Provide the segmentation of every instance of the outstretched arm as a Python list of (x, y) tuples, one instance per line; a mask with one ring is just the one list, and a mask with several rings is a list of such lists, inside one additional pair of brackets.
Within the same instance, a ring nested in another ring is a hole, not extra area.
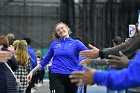
[(139, 80), (140, 74), (139, 75), (140, 69), (140, 52), (138, 52), (138, 53), (135, 57), (134, 59), (130, 60), (130, 64), (129, 64), (128, 68), (122, 69), (124, 70), (119, 70), (105, 71), (101, 71), (93, 70), (90, 68), (86, 66), (83, 66), (86, 68), (86, 72), (81, 72), (77, 71), (72, 73), (72, 75), (70, 75), (71, 81), (71, 82), (75, 83), (79, 83), (81, 78), (83, 80), (85, 84), (90, 84), (95, 83), (106, 86), (107, 87), (110, 89), (117, 90), (129, 88), (133, 87), (137, 87), (140, 86), (140, 78)]
[(133, 37), (130, 38), (125, 42), (117, 46), (110, 48), (105, 48), (99, 51), (99, 56), (102, 58), (107, 58), (109, 54), (110, 55), (119, 55), (119, 51), (122, 51), (128, 58), (132, 58), (135, 54), (136, 52), (140, 47), (140, 36), (137, 32)]
[(97, 48), (91, 45), (88, 46), (92, 48), (93, 49), (89, 50), (82, 51), (81, 50), (80, 55), (86, 58), (96, 58), (100, 57), (103, 58), (107, 58), (109, 54), (110, 55), (119, 55), (119, 51), (122, 51), (128, 58), (132, 58), (132, 56), (134, 56), (136, 52), (140, 47), (140, 36), (137, 32), (133, 37), (128, 39), (126, 42), (114, 47), (110, 48), (105, 48), (101, 50), (100, 50)]

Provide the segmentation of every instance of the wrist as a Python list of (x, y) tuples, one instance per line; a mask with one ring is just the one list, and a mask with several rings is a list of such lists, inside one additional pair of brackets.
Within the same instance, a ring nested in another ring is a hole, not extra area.
[(35, 72), (32, 70), (29, 72), (32, 74)]

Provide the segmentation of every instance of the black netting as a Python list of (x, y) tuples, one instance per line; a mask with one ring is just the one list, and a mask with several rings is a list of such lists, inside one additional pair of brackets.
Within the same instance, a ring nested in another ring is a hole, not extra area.
[(91, 43), (96, 45), (96, 46), (100, 48), (107, 47), (111, 46), (112, 41), (111, 43), (113, 37), (117, 35), (121, 36), (124, 40), (128, 35), (128, 25), (131, 24), (135, 24), (137, 21), (137, 12), (139, 9), (140, 4), (140, 0), (77, 0), (78, 2), (74, 2), (75, 0), (0, 0), (0, 34), (14, 33), (16, 36), (16, 38), (21, 39), (25, 37), (29, 37), (33, 40), (32, 46), (35, 48), (44, 48), (49, 47), (50, 43), (52, 40), (52, 33), (54, 28), (53, 28), (56, 23), (60, 21), (67, 23), (70, 27), (73, 33), (72, 36), (80, 36), (85, 44)]

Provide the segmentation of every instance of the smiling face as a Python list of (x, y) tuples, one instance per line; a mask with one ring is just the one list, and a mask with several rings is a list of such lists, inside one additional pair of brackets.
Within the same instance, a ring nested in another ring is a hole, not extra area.
[(61, 22), (56, 25), (54, 34), (57, 39), (65, 37), (67, 37), (71, 32), (68, 26), (65, 24)]
[(68, 29), (66, 25), (64, 24), (58, 24), (56, 27), (56, 33), (60, 38), (65, 37), (69, 34), (68, 31)]

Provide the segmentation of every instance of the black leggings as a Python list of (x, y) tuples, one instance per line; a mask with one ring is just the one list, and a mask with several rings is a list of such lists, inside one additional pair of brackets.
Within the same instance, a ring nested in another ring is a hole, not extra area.
[(70, 82), (69, 75), (67, 74), (63, 74), (49, 73), (51, 77), (50, 76), (51, 80), (50, 78), (50, 84), (52, 84), (52, 87), (51, 86), (49, 87), (54, 89), (50, 90), (53, 91), (55, 90), (55, 93), (76, 93), (77, 92), (77, 88), (78, 88), (76, 85), (76, 84)]

